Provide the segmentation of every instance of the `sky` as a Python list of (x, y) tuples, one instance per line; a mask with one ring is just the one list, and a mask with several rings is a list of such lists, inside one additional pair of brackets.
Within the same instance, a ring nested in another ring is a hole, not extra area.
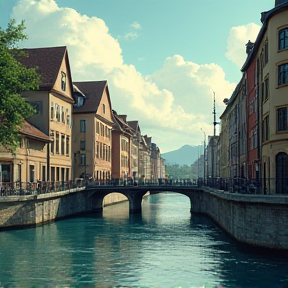
[[(73, 81), (96, 81), (107, 80), (113, 109), (120, 115), (127, 115), (127, 121), (138, 120), (142, 134), (151, 137), (163, 153), (178, 149), (187, 144), (194, 146), (203, 144), (205, 136), (213, 135), (213, 97), (215, 96), (217, 122), (225, 107), (222, 99), (230, 97), (235, 87), (241, 78), (241, 68), (246, 58), (245, 45), (249, 40), (254, 42), (261, 27), (260, 17), (262, 12), (272, 9), (275, 5), (275, 0), (80, 0), (0, 0), (0, 28), (5, 29), (10, 19), (14, 19), (19, 23), (24, 19), (28, 40), (18, 43), (20, 47), (30, 48), (60, 46), (67, 46)], [(220, 125), (216, 125), (219, 134)]]

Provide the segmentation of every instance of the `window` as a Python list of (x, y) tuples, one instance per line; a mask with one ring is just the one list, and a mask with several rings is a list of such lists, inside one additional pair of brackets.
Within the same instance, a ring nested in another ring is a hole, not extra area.
[(269, 97), (269, 78), (266, 78), (264, 81), (264, 100), (267, 100)]
[(104, 115), (105, 113), (105, 104), (102, 104), (103, 112)]
[(46, 166), (42, 166), (42, 181), (46, 181)]
[(278, 85), (288, 84), (286, 83), (288, 83), (288, 63), (284, 63), (286, 64), (279, 65), (278, 68)]
[(86, 120), (80, 120), (80, 132), (86, 132)]
[(100, 135), (103, 136), (104, 136), (104, 126), (101, 122), (100, 127), (100, 131), (101, 131)]
[(29, 179), (30, 177), (30, 182), (32, 182), (32, 184), (35, 180), (35, 169), (34, 165), (29, 165), (29, 177), (30, 175)]
[(261, 87), (262, 98), (262, 102), (266, 101), (265, 100), (265, 89), (264, 82), (262, 82)]
[(80, 157), (82, 167), (83, 166), (87, 165), (86, 164), (86, 154), (81, 154)]
[(279, 50), (287, 49), (288, 47), (288, 28), (286, 28), (279, 31)]
[(57, 104), (55, 104), (56, 110), (55, 108), (56, 112), (56, 116), (57, 122), (60, 122), (60, 106)]
[(66, 156), (69, 156), (70, 152), (69, 149), (70, 151), (70, 139), (67, 135), (66, 140)]
[(283, 108), (281, 108), (277, 109), (277, 131), (286, 131), (287, 129), (287, 108), (285, 107)]
[(61, 88), (64, 92), (66, 89), (66, 73), (62, 71), (61, 74)]
[(54, 104), (52, 101), (51, 106), (51, 115), (50, 116), (51, 120), (54, 120), (55, 116), (55, 111)]
[(105, 144), (103, 144), (103, 160), (106, 160), (106, 154), (107, 150), (106, 149), (107, 145)]
[(55, 147), (54, 137), (55, 133), (54, 135), (54, 131), (51, 131), (50, 135), (52, 139), (52, 141), (50, 145), (51, 145), (51, 154), (54, 154), (54, 145)]
[(96, 124), (96, 133), (99, 134), (99, 121), (97, 121)]
[(59, 154), (59, 132), (56, 132), (56, 154)]
[(85, 150), (86, 148), (86, 141), (84, 140), (80, 140), (80, 150)]
[(269, 58), (268, 57), (268, 41), (266, 38), (265, 43), (265, 64), (268, 63)]
[(64, 155), (65, 153), (65, 136), (63, 133), (61, 136), (61, 155)]
[(61, 119), (62, 123), (65, 123), (65, 115), (64, 108), (62, 105), (61, 110)]
[(66, 181), (69, 181), (70, 169), (68, 168), (66, 168)]
[(42, 115), (43, 111), (42, 104), (43, 103), (39, 101), (35, 102), (31, 102), (27, 101), (33, 108), (34, 110), (35, 108), (36, 113), (34, 114), (38, 115)]
[(100, 154), (100, 147), (99, 142), (96, 142), (96, 158), (99, 158)]
[(70, 121), (70, 115), (69, 110), (70, 109), (66, 108), (66, 121), (67, 125), (71, 126), (69, 125), (71, 124)]
[(55, 180), (55, 167), (51, 167), (51, 181), (54, 182)]
[(269, 140), (269, 116), (265, 117), (265, 118), (263, 122), (263, 141), (265, 141)]
[(100, 143), (99, 152), (100, 150), (99, 157), (100, 159), (104, 159), (102, 158), (103, 152), (103, 146), (101, 142)]

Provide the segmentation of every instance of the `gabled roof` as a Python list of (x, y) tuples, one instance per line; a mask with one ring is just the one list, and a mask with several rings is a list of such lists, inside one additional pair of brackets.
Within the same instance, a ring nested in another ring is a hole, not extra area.
[(129, 134), (131, 137), (134, 133), (134, 130), (128, 124), (125, 120), (126, 119), (125, 115), (118, 115), (116, 111), (114, 110), (112, 110), (113, 119), (114, 119), (113, 129), (116, 130), (121, 131), (121, 132)]
[[(17, 60), (22, 63), (25, 67), (30, 68), (37, 68), (36, 72), (37, 71), (41, 76), (40, 90), (48, 90), (52, 89), (54, 85), (56, 80), (64, 57), (67, 49), (63, 46), (59, 47), (34, 48), (30, 49), (22, 49), (28, 56), (23, 56), (17, 57)], [(68, 61), (68, 67), (70, 69)]]
[(45, 142), (49, 142), (51, 141), (50, 137), (32, 125), (25, 120), (24, 121), (22, 127), (20, 131), (20, 133), (28, 137), (29, 138), (31, 138), (44, 141)]
[(151, 146), (152, 141), (152, 137), (148, 137), (147, 135), (142, 136), (145, 138), (145, 141), (147, 145)]
[(107, 89), (107, 92), (110, 106), (111, 108), (111, 104), (110, 97), (107, 82), (106, 80), (102, 81), (97, 81), (77, 82), (73, 82), (74, 86), (75, 86), (84, 94), (86, 98), (85, 98), (83, 106), (78, 107), (74, 106), (73, 109), (73, 113), (96, 113), (97, 111), (105, 89)]
[(140, 129), (138, 122), (139, 121), (127, 121), (127, 123), (133, 130), (137, 131), (137, 129), (141, 130)]

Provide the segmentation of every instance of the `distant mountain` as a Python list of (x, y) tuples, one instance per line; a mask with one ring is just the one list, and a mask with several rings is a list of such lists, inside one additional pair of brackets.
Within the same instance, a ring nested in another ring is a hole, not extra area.
[(165, 164), (178, 164), (182, 166), (183, 165), (190, 165), (194, 163), (198, 158), (198, 150), (200, 155), (203, 154), (203, 145), (195, 146), (187, 145), (183, 145), (180, 149), (161, 154), (161, 157), (165, 159)]

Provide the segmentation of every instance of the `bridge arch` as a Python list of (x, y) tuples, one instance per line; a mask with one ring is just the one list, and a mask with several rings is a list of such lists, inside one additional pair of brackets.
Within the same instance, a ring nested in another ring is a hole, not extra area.
[(122, 189), (118, 190), (117, 189), (113, 190), (108, 189), (110, 190), (102, 191), (104, 190), (100, 191), (99, 190), (92, 192), (91, 196), (92, 210), (96, 212), (101, 212), (103, 211), (104, 203), (104, 198), (109, 195), (113, 193), (117, 193), (122, 195), (126, 197), (126, 198), (129, 202), (129, 212), (132, 213), (140, 213), (142, 209), (142, 202), (143, 196), (149, 191), (137, 191), (137, 193), (131, 193), (131, 191), (126, 191)]
[(154, 187), (132, 187), (119, 186), (117, 187), (94, 187), (87, 190), (91, 193), (92, 205), (92, 210), (99, 212), (103, 211), (103, 203), (104, 197), (114, 192), (119, 193), (127, 197), (129, 204), (129, 213), (141, 213), (142, 207), (142, 200), (144, 195), (148, 192), (155, 192), (159, 193), (164, 192), (173, 192), (181, 194), (187, 196), (190, 200), (190, 212), (199, 212), (201, 209), (201, 202), (202, 197), (199, 194), (199, 189), (184, 187)]

